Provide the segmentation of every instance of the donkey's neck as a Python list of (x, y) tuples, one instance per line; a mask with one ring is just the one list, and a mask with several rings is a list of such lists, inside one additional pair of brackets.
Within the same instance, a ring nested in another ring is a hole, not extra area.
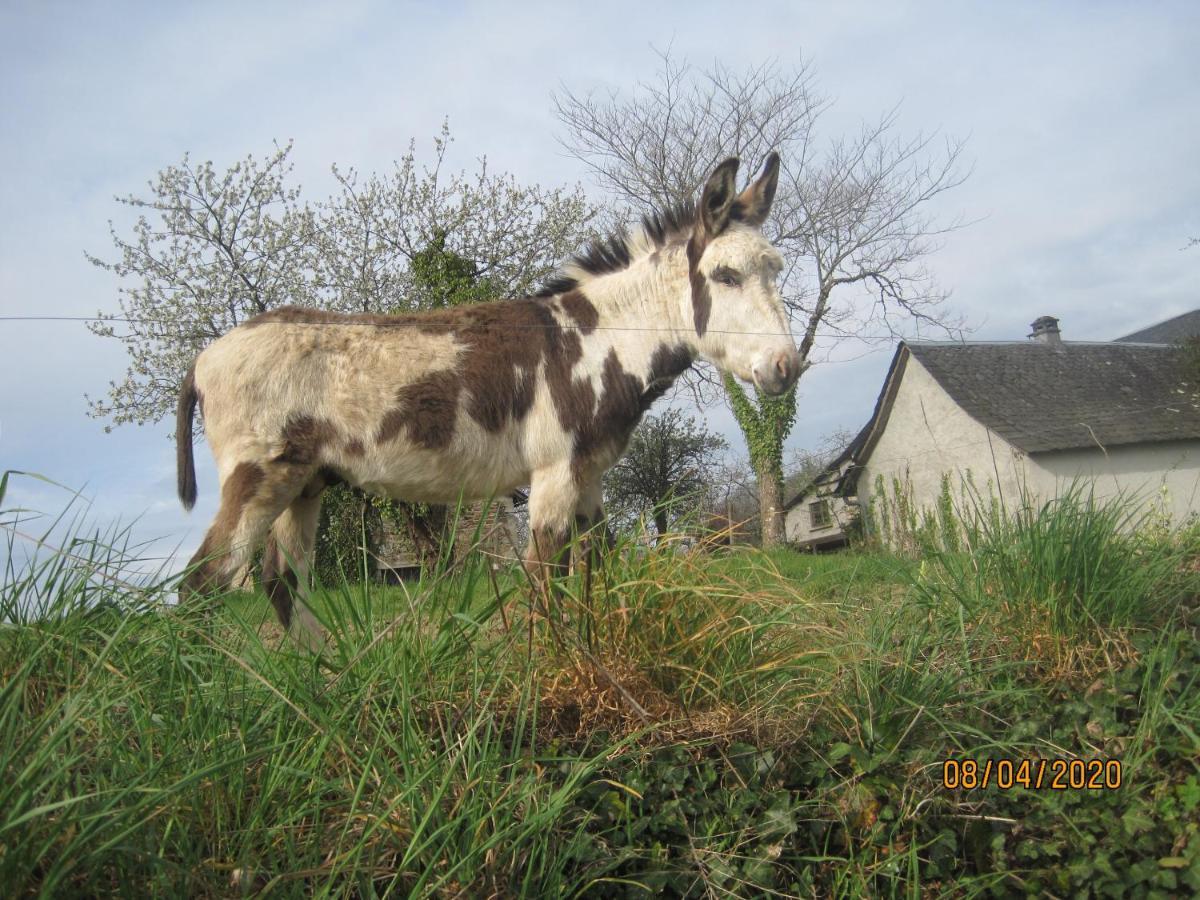
[(626, 269), (588, 277), (580, 282), (578, 289), (596, 309), (599, 328), (612, 334), (615, 343), (630, 347), (643, 344), (653, 348), (662, 343), (685, 347), (694, 357), (698, 351), (697, 338), (692, 321), (685, 315), (686, 301), (690, 296), (690, 289), (685, 244), (674, 243), (634, 259)]
[[(690, 292), (685, 245), (672, 244), (633, 260), (627, 268), (581, 279), (574, 290), (558, 296), (563, 310), (577, 320), (584, 337), (584, 365), (596, 380), (597, 394), (608, 397), (599, 403), (626, 408), (629, 429), (698, 357), (697, 335), (689, 314)], [(586, 326), (579, 313), (586, 312)]]

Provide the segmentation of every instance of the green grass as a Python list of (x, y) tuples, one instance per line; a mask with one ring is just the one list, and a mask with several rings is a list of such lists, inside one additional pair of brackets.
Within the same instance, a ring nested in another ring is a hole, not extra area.
[(1160, 621), (1194, 589), (1194, 578), (1184, 564), (1195, 549), (1194, 536), (1173, 535), (1156, 526), (1151, 511), (1128, 497), (1101, 501), (1077, 482), (1057, 498), (1039, 503), (1024, 495), (1012, 515), (1002, 517), (986, 515), (977, 507), (972, 511), (967, 553), (933, 553), (933, 558), (946, 577), (942, 581), (964, 604), (977, 605), (1000, 592), (1015, 606), (1036, 606), (1047, 614), (1058, 633), (1075, 634)]
[[(1200, 621), (1196, 609), (1198, 543), (1191, 534), (1145, 533), (1132, 539), (1098, 521), (1111, 512), (1075, 504), (1079, 527), (1054, 524), (1054, 509), (959, 553), (913, 561), (865, 551), (824, 555), (619, 549), (587, 588), (565, 579), (554, 622), (531, 616), (525, 580), (469, 562), (404, 588), (344, 583), (323, 590), (313, 605), (332, 633), (321, 657), (296, 652), (282, 638), (261, 595), (232, 595), (210, 609), (174, 607), (167, 579), (126, 579), (135, 550), (117, 533), (87, 536), (79, 521), (59, 523), (59, 536), (31, 563), (10, 545), (0, 607), (0, 878), (9, 895), (527, 896), (773, 896), (1186, 895), (1200, 890)], [(1030, 757), (1121, 759), (1125, 783), (1117, 790), (946, 789), (940, 782), (946, 756), (980, 761)], [(6, 532), (35, 533), (1, 513)]]

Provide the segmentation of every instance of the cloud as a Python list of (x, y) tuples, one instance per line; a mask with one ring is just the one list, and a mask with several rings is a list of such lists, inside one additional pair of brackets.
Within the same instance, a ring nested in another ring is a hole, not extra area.
[[(586, 173), (557, 146), (549, 97), (555, 89), (627, 89), (635, 79), (653, 79), (658, 62), (651, 47), (666, 47), (704, 67), (715, 59), (736, 68), (775, 56), (785, 65), (811, 60), (821, 88), (837, 101), (821, 123), (824, 138), (843, 134), (899, 103), (900, 131), (968, 136), (974, 174), (936, 207), (944, 220), (959, 214), (976, 223), (951, 235), (929, 264), (981, 337), (1020, 339), (1037, 314), (1059, 315), (1068, 338), (1107, 339), (1195, 306), (1200, 249), (1179, 252), (1188, 237), (1200, 234), (1200, 120), (1193, 114), (1200, 75), (1200, 7), (1182, 3), (1143, 7), (1079, 4), (760, 4), (748, 12), (695, 4), (355, 4), (7, 4), (0, 12), (0, 166), (0, 314), (86, 315), (116, 306), (116, 282), (86, 262), (82, 250), (106, 255), (108, 218), (125, 230), (131, 219), (111, 196), (140, 191), (156, 171), (189, 153), (222, 166), (295, 137), (296, 177), (312, 200), (330, 191), (329, 163), (385, 170), (415, 136), (422, 153), (447, 114), (457, 137), (450, 161), (469, 168), (479, 154), (524, 180), (553, 184), (583, 179)], [(139, 518), (137, 532), (193, 548), (214, 511), (216, 482), (207, 452), (198, 452), (201, 503), (189, 517), (175, 506), (167, 424), (106, 434), (84, 414), (83, 392), (98, 393), (126, 367), (122, 349), (76, 325), (0, 323), (0, 465), (44, 472), (91, 493), (95, 516)], [(793, 446), (813, 446), (834, 427), (856, 430), (868, 417), (892, 351), (850, 344), (805, 376)], [(710, 421), (741, 446), (728, 411), (715, 410)]]

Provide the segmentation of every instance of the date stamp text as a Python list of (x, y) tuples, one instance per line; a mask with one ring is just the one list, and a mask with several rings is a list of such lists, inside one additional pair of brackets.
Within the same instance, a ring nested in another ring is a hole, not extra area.
[(1118, 790), (1122, 785), (1123, 774), (1121, 761), (1116, 759), (988, 759), (984, 760), (948, 758), (942, 762), (942, 787), (949, 790), (972, 790), (993, 788), (1003, 790), (1010, 790), (1015, 788), (1061, 790)]

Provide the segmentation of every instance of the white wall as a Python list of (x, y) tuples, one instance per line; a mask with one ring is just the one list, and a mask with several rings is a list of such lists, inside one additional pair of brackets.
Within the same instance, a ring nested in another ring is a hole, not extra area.
[(876, 477), (881, 474), (891, 494), (893, 477), (910, 486), (913, 504), (919, 510), (935, 510), (940, 495), (942, 474), (949, 471), (955, 500), (960, 500), (961, 481), (970, 473), (985, 502), (993, 492), (1008, 505), (1016, 504), (1023, 489), (1043, 500), (1059, 494), (1077, 478), (1090, 480), (1099, 499), (1125, 492), (1168, 512), (1174, 524), (1181, 524), (1200, 509), (1200, 440), (1107, 447), (1107, 453), (1098, 448), (1025, 454), (963, 411), (947, 394), (919, 361), (910, 356), (887, 422), (858, 481), (858, 498), (865, 507), (874, 496)]
[(1072, 480), (1078, 478), (1091, 480), (1096, 497), (1106, 498), (1122, 494), (1138, 497), (1142, 503), (1169, 514), (1173, 524), (1180, 525), (1200, 510), (1200, 440), (1127, 445), (1107, 448), (1107, 453), (1098, 448), (1040, 453), (1031, 456), (1031, 487), (1042, 497), (1052, 496), (1070, 486)]
[(994, 493), (1006, 502), (1019, 496), (1022, 482), (1029, 476), (1029, 461), (1026, 455), (967, 414), (944, 390), (918, 360), (909, 356), (888, 420), (858, 480), (858, 498), (864, 506), (874, 497), (877, 476), (882, 475), (887, 491), (891, 493), (894, 478), (910, 486), (912, 499), (917, 509), (931, 509), (936, 506), (941, 490), (943, 473), (950, 472), (952, 488), (957, 500), (961, 481), (970, 473), (974, 483), (984, 498)]
[[(827, 497), (812, 495), (804, 498), (787, 511), (785, 518), (785, 536), (788, 543), (801, 544), (830, 541), (844, 535), (844, 530), (851, 520), (854, 512), (841, 497)], [(830, 506), (831, 516), (831, 525), (814, 529), (811, 524), (810, 505), (820, 500), (827, 500)]]

